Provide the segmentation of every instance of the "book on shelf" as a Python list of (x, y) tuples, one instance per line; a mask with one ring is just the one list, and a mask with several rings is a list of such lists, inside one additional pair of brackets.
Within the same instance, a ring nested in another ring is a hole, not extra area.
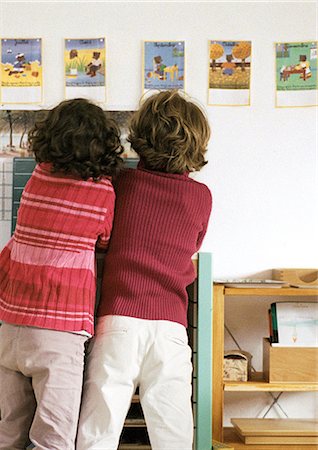
[(271, 304), (271, 307), (269, 311), (270, 331), (270, 340), (272, 346), (289, 347), (318, 347), (318, 302), (276, 302)]
[(225, 279), (221, 280), (221, 279), (214, 280), (214, 284), (222, 284), (226, 287), (237, 288), (274, 288), (289, 287), (290, 285), (283, 281), (274, 280), (266, 279), (256, 279), (243, 278), (239, 279)]

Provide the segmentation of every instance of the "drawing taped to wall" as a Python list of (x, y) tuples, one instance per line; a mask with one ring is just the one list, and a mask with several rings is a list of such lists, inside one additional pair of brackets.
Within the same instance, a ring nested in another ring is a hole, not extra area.
[(106, 57), (105, 38), (98, 38), (96, 39), (65, 39), (64, 60), (65, 84), (65, 98), (69, 99), (78, 97), (87, 98), (99, 102), (105, 102), (106, 98)]
[[(0, 110), (0, 157), (12, 158), (15, 157), (25, 157), (32, 156), (28, 146), (28, 132), (34, 125), (38, 121), (44, 120), (47, 114), (48, 110), (39, 110), (35, 111), (29, 110)], [(137, 154), (132, 150), (130, 144), (127, 140), (129, 122), (133, 111), (105, 111), (106, 116), (116, 121), (120, 129), (121, 137), (121, 142), (124, 148), (124, 152), (122, 156), (125, 158), (138, 158)]]
[(143, 91), (156, 90), (179, 89), (184, 89), (185, 75), (185, 41), (144, 41), (143, 46), (143, 68), (142, 72), (143, 80)]
[(317, 41), (311, 41), (307, 42), (275, 43), (275, 49), (276, 71), (276, 107), (306, 106), (313, 106), (317, 105)]
[(250, 105), (250, 88), (251, 66), (251, 41), (209, 41), (209, 82), (208, 105), (237, 106), (245, 106)]
[(3, 38), (1, 41), (1, 103), (15, 104), (42, 103), (42, 57), (41, 38), (23, 39), (7, 39)]

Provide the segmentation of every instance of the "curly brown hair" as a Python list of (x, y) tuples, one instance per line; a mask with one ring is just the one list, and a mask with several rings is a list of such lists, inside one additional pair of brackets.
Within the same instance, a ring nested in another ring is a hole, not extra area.
[(117, 174), (124, 162), (120, 156), (123, 150), (120, 140), (120, 129), (112, 119), (107, 118), (104, 112), (101, 108), (85, 99), (78, 98), (64, 101), (48, 112), (45, 119), (35, 124), (28, 134), (28, 142), (37, 162), (52, 162), (52, 171), (78, 176), (85, 180), (92, 178), (96, 181), (103, 175), (111, 176)]
[(176, 90), (160, 92), (149, 97), (143, 102), (140, 108), (132, 117), (129, 129), (128, 139), (132, 147), (140, 157), (146, 169), (171, 173), (183, 173), (189, 171), (199, 171), (207, 162), (204, 157), (210, 136), (210, 129), (208, 121), (202, 109), (191, 100), (182, 95)]

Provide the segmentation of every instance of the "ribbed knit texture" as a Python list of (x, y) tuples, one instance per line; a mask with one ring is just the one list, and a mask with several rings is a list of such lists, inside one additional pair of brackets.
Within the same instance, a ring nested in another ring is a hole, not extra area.
[(140, 169), (126, 169), (115, 183), (116, 203), (114, 227), (105, 260), (101, 301), (99, 306), (98, 315), (120, 315), (148, 319), (175, 321), (187, 327), (187, 296), (186, 287), (193, 282), (195, 275), (191, 258), (200, 247), (206, 231), (212, 205), (211, 193), (206, 186), (193, 180), (186, 174), (168, 174)]
[(93, 335), (95, 294), (96, 290), (95, 273), (95, 245), (98, 238), (98, 245), (103, 248), (107, 247), (112, 226), (115, 196), (111, 182), (106, 178), (98, 182), (91, 180), (84, 181), (61, 174), (51, 174), (49, 164), (40, 164), (35, 169), (23, 192), (19, 209), (16, 229), (13, 236), (0, 254), (0, 320), (10, 323), (64, 331), (84, 331)]

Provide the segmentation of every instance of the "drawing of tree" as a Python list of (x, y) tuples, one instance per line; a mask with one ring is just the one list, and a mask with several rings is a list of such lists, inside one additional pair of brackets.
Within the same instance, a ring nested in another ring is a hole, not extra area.
[(224, 53), (224, 49), (222, 45), (215, 43), (210, 45), (210, 59), (212, 59), (212, 63), (211, 68), (212, 66), (212, 71), (216, 71), (216, 59), (220, 58), (223, 54)]
[(11, 110), (6, 110), (2, 116), (1, 114), (1, 118), (5, 125), (1, 127), (2, 132), (3, 131), (7, 130), (9, 135), (9, 143), (7, 147), (9, 151), (14, 151), (13, 138), (13, 126), (17, 119), (17, 118)]
[(21, 111), (17, 118), (16, 124), (18, 129), (17, 131), (21, 133), (20, 138), (19, 144), (19, 148), (23, 148), (24, 147), (23, 142), (24, 137), (29, 130), (34, 124), (35, 116), (35, 111)]
[(17, 150), (13, 142), (13, 134), (20, 134), (18, 149), (23, 147), (23, 140), (26, 134), (33, 125), (35, 120), (36, 112), (34, 111), (19, 111), (5, 110), (0, 112), (0, 126), (1, 134), (9, 136), (9, 141), (4, 149), (8, 151), (13, 152)]
[(285, 43), (283, 47), (284, 49), (283, 56), (285, 57), (289, 57), (289, 47), (287, 43)]
[(242, 61), (242, 66), (241, 64), (242, 71), (245, 71), (245, 61), (251, 54), (251, 44), (248, 42), (242, 42), (244, 41), (240, 42), (234, 47), (232, 51), (232, 55), (237, 59), (243, 60)]

